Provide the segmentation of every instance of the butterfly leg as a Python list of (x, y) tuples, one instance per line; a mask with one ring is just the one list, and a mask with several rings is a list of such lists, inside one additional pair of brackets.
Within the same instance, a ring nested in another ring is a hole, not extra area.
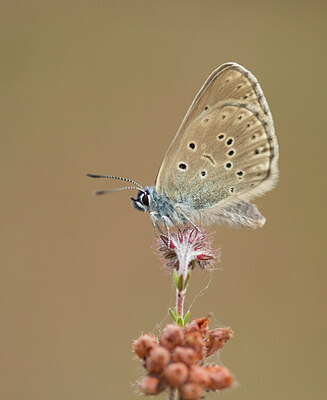
[(170, 248), (170, 240), (171, 242), (170, 235), (169, 225), (168, 221), (170, 221), (169, 217), (165, 216), (162, 216), (162, 220), (166, 230), (168, 239), (168, 248)]
[(157, 221), (158, 219), (155, 212), (150, 212), (150, 217), (152, 225), (153, 225), (155, 235), (158, 239), (158, 233), (162, 234), (163, 233)]
[(153, 226), (154, 232), (156, 237), (158, 238), (157, 228), (158, 228), (157, 224), (156, 223), (156, 219), (153, 212), (150, 212), (150, 219)]
[(155, 224), (157, 229), (160, 234), (163, 234), (162, 229), (161, 229), (159, 224), (156, 222), (156, 224)]

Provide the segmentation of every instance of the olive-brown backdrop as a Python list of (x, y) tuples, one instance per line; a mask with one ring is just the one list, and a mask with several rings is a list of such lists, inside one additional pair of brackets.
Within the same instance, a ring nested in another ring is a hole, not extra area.
[[(323, 225), (326, 175), (323, 170), (326, 148), (325, 100), (326, 96), (326, 2), (320, 1), (53, 1), (1, 1), (0, 5), (0, 35), (1, 57), (0, 73), (1, 201), (1, 369), (0, 398), (6, 400), (134, 399), (138, 396), (135, 383), (143, 373), (131, 351), (132, 340), (142, 332), (159, 331), (169, 320), (166, 309), (175, 302), (171, 280), (154, 251), (154, 236), (149, 217), (130, 208), (129, 191), (99, 198), (92, 195), (92, 189), (118, 187), (116, 182), (90, 180), (84, 176), (85, 172), (113, 174), (136, 179), (143, 185), (152, 185), (163, 156), (195, 94), (213, 69), (226, 61), (236, 61), (250, 69), (258, 78), (264, 90), (273, 114), (280, 146), (280, 180), (277, 188), (256, 202), (268, 221), (262, 229), (255, 230), (214, 227), (214, 247), (221, 247), (222, 259), (205, 294), (197, 298), (192, 309), (192, 317), (214, 314), (212, 327), (228, 325), (237, 333), (220, 355), (220, 360), (234, 372), (238, 385), (219, 397), (233, 400), (272, 399), (324, 399), (326, 394), (326, 272), (324, 255), (326, 223)], [(193, 273), (186, 305), (208, 284), (210, 273)]]

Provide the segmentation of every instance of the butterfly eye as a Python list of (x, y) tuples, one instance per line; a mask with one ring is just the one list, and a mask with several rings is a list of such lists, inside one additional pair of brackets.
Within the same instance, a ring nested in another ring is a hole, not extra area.
[(149, 196), (147, 194), (143, 194), (141, 198), (141, 201), (144, 206), (148, 207), (149, 205)]

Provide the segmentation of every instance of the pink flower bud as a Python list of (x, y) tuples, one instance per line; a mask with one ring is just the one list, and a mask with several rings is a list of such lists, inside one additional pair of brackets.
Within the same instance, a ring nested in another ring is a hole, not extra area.
[(158, 345), (151, 350), (148, 357), (147, 357), (145, 366), (147, 370), (151, 373), (160, 373), (170, 360), (170, 354), (168, 350)]
[(177, 387), (179, 386), (186, 381), (188, 374), (188, 369), (185, 364), (181, 363), (172, 363), (165, 367), (165, 368), (163, 372), (163, 375), (167, 383), (172, 387)]
[(158, 345), (153, 335), (146, 334), (141, 336), (136, 340), (134, 341), (133, 346), (134, 351), (138, 357), (142, 358), (147, 356), (152, 348)]
[(140, 389), (144, 394), (149, 395), (155, 395), (160, 393), (164, 388), (164, 386), (160, 380), (156, 377), (145, 375), (142, 379), (140, 383)]
[(181, 329), (178, 325), (168, 324), (164, 329), (159, 338), (160, 345), (168, 349), (168, 350), (172, 350), (177, 346), (181, 344), (182, 340), (182, 334)]
[(207, 369), (209, 376), (209, 383), (207, 387), (208, 388), (212, 390), (222, 390), (231, 387), (233, 383), (233, 378), (230, 372), (227, 368), (221, 366), (213, 365), (205, 368), (206, 369)]
[(225, 343), (232, 337), (234, 333), (230, 327), (226, 327), (228, 328), (220, 328), (212, 330), (208, 332), (208, 338), (205, 345), (207, 350), (206, 356), (210, 356), (218, 350), (224, 347)]
[(183, 335), (186, 336), (191, 333), (196, 332), (200, 332), (200, 327), (195, 323), (188, 323), (190, 324), (186, 324), (183, 330)]
[(207, 370), (207, 369), (197, 365), (192, 365), (189, 372), (188, 382), (190, 382), (195, 383), (201, 385), (204, 389), (209, 383), (209, 374)]
[(182, 362), (189, 366), (196, 363), (198, 359), (196, 352), (193, 349), (185, 347), (177, 347), (174, 352), (172, 356), (173, 360), (176, 362)]
[(201, 398), (203, 392), (203, 388), (201, 385), (194, 383), (184, 383), (179, 390), (181, 398), (181, 400), (197, 400)]
[(204, 342), (201, 334), (202, 333), (194, 331), (196, 332), (191, 332), (184, 335), (183, 343), (183, 346), (192, 348), (196, 353), (197, 355), (198, 360), (202, 360), (204, 355)]

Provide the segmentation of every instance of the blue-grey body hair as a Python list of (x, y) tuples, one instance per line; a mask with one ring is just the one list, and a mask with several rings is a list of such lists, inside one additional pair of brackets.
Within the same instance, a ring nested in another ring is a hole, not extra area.
[(209, 225), (213, 223), (219, 224), (224, 223), (233, 226), (244, 226), (254, 228), (261, 226), (265, 223), (265, 219), (261, 214), (255, 205), (245, 201), (240, 200), (234, 203), (223, 204), (219, 207), (211, 207), (196, 209), (191, 205), (187, 204), (184, 200), (179, 202), (169, 199), (165, 193), (159, 194), (155, 191), (155, 186), (147, 186), (142, 190), (138, 191), (136, 199), (131, 197), (133, 207), (140, 211), (149, 213), (154, 228), (160, 230), (158, 223), (161, 223), (166, 229), (172, 226), (176, 226), (191, 225), (197, 228), (197, 224)]
[(151, 186), (144, 187), (144, 191), (138, 191), (136, 199), (131, 196), (132, 205), (138, 210), (144, 212), (149, 212), (152, 222), (155, 226), (159, 222), (166, 226), (167, 224), (170, 226), (179, 226), (187, 223), (188, 219), (184, 213), (183, 209), (188, 208), (187, 206), (181, 203), (177, 203), (176, 201), (170, 200), (166, 194), (158, 194), (155, 189), (155, 185)]

